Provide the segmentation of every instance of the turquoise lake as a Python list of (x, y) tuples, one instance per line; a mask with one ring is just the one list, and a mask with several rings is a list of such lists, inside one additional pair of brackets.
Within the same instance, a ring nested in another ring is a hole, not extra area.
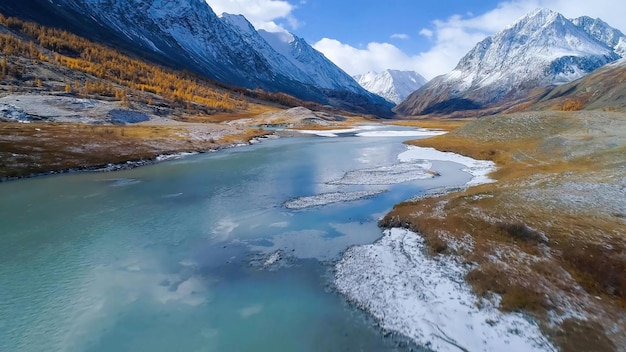
[[(457, 163), (432, 161), (437, 177), (388, 185), (332, 184), (350, 171), (396, 165), (398, 154), (406, 150), (405, 137), (360, 137), (350, 133), (336, 138), (294, 137), (263, 141), (259, 144), (198, 155), (124, 171), (103, 173), (74, 173), (0, 183), (0, 351), (391, 351), (418, 348), (399, 336), (385, 334), (368, 315), (352, 305), (333, 289), (333, 264), (349, 246), (375, 242), (382, 234), (376, 221), (399, 202), (435, 188), (462, 185), (472, 178)], [(290, 210), (284, 203), (296, 198), (336, 192), (372, 191), (387, 191), (364, 199)]]

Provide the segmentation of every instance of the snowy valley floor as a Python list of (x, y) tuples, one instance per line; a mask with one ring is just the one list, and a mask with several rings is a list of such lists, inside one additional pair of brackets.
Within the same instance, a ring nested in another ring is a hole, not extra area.
[[(408, 229), (419, 234), (398, 230), (387, 231), (383, 239), (375, 244), (351, 249), (337, 267), (337, 286), (357, 304), (375, 315), (383, 328), (404, 333), (419, 341), (429, 342), (435, 350), (455, 350), (457, 345), (469, 350), (510, 350), (615, 351), (626, 350), (626, 179), (626, 117), (622, 114), (592, 111), (571, 113), (553, 112), (526, 113), (488, 117), (469, 123), (446, 135), (414, 141), (414, 145), (495, 161), (499, 169), (488, 176), (498, 181), (475, 186), (457, 192), (408, 201), (397, 205), (381, 222), (382, 227)], [(468, 324), (443, 324), (431, 317), (450, 315)], [(503, 318), (493, 317), (493, 307), (513, 314)], [(537, 328), (549, 337), (550, 344), (537, 337)], [(501, 331), (519, 331), (512, 337), (501, 338)], [(469, 286), (478, 299), (472, 303)], [(484, 333), (484, 322), (494, 328)], [(522, 317), (535, 319), (537, 326)], [(477, 302), (484, 310), (475, 311)]]

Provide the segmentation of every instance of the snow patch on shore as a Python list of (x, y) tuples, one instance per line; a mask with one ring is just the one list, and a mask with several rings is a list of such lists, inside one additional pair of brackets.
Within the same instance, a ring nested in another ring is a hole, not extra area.
[(197, 152), (181, 152), (179, 153), (167, 154), (163, 154), (159, 155), (156, 157), (156, 161), (160, 162), (170, 160), (180, 159), (186, 157), (196, 155), (199, 153)]
[(464, 279), (468, 269), (453, 257), (445, 256), (431, 257), (427, 255), (424, 240), (417, 234), (404, 229), (391, 229), (384, 232), (384, 237), (374, 244), (349, 248), (336, 266), (335, 284), (338, 290), (359, 307), (371, 313), (378, 321), (382, 328), (398, 332), (435, 351), (556, 351), (555, 347), (541, 334), (538, 325), (519, 313), (502, 313), (490, 302), (483, 299), (481, 308), (476, 305), (477, 299)]
[(304, 209), (319, 206), (327, 205), (340, 202), (348, 202), (366, 198), (372, 197), (385, 192), (384, 190), (372, 190), (368, 191), (342, 192), (333, 192), (304, 197), (295, 198), (284, 203), (284, 206), (289, 209), (296, 210)]
[(428, 160), (449, 161), (464, 165), (465, 166), (462, 170), (472, 175), (473, 176), (472, 180), (467, 183), (466, 186), (470, 186), (494, 182), (496, 181), (486, 176), (490, 173), (496, 170), (495, 163), (485, 160), (477, 160), (457, 154), (449, 152), (444, 152), (431, 148), (418, 147), (409, 145), (408, 150), (398, 155), (398, 160), (401, 162), (410, 162), (418, 160)]
[(0, 103), (0, 121), (14, 121), (24, 123), (30, 123), (33, 118), (29, 115), (21, 108), (12, 104)]

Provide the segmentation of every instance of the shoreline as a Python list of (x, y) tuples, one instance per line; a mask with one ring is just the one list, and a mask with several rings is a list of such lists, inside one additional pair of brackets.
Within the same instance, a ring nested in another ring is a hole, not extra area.
[[(472, 291), (471, 285), (463, 278), (472, 266), (463, 262), (461, 257), (446, 255), (430, 256), (427, 242), (420, 233), (399, 223), (389, 227), (381, 221), (378, 225), (383, 236), (371, 244), (351, 246), (343, 253), (340, 259), (332, 264), (334, 273), (334, 290), (341, 295), (352, 305), (370, 314), (383, 332), (399, 334), (419, 345), (439, 351), (479, 350), (544, 351), (556, 350), (549, 337), (540, 330), (538, 321), (524, 314), (500, 312), (497, 307), (498, 297), (492, 300), (482, 299)], [(472, 175), (472, 179), (462, 186), (429, 191), (418, 198), (427, 199), (449, 194), (478, 185), (497, 182), (487, 176), (497, 170), (493, 161), (478, 160), (455, 153), (443, 152), (435, 149), (407, 145), (407, 150), (399, 154), (397, 158), (401, 162), (420, 160), (452, 161), (463, 166), (461, 170)], [(460, 241), (452, 245), (458, 250), (472, 250), (473, 243)]]
[(457, 257), (472, 266), (462, 279), (480, 299), (498, 298), (494, 303), (500, 312), (521, 312), (538, 322), (542, 332), (557, 349), (565, 351), (588, 350), (623, 351), (626, 345), (625, 276), (626, 261), (622, 255), (626, 249), (626, 187), (626, 180), (623, 166), (626, 130), (623, 114), (595, 111), (577, 113), (557, 112), (536, 112), (491, 116), (469, 123), (447, 135), (413, 141), (408, 144), (494, 161), (499, 168), (490, 175), (498, 182), (479, 185), (448, 193), (408, 200), (398, 204), (379, 222), (382, 228), (404, 228), (418, 233), (423, 238), (425, 251), (432, 257)]
[[(549, 337), (540, 330), (538, 321), (522, 313), (505, 313), (497, 309), (497, 300), (479, 299), (463, 277), (471, 268), (458, 257), (445, 255), (429, 256), (426, 243), (420, 234), (404, 228), (382, 229), (382, 237), (371, 244), (350, 247), (334, 265), (335, 276), (334, 280), (335, 290), (351, 304), (371, 315), (381, 330), (402, 335), (419, 345), (438, 351), (467, 351), (490, 350), (497, 351), (506, 349), (513, 352), (534, 351), (556, 351)], [(459, 242), (458, 247), (469, 245)]]
[[(289, 128), (281, 130), (260, 130), (264, 133), (248, 135), (248, 139), (245, 143), (237, 142), (218, 143), (217, 147), (213, 148), (180, 149), (171, 152), (159, 153), (147, 158), (131, 158), (117, 162), (106, 162), (85, 166), (62, 168), (16, 176), (0, 176), (0, 182), (8, 182), (26, 179), (56, 175), (83, 172), (111, 172), (127, 170), (159, 163), (170, 159), (157, 160), (165, 156), (185, 154), (204, 154), (237, 147), (251, 145), (267, 138), (279, 138), (283, 136), (306, 136), (335, 137), (339, 134), (354, 133), (362, 137), (376, 137), (375, 132), (367, 132), (375, 129), (367, 126), (375, 125), (386, 126), (385, 121), (358, 121), (348, 124), (329, 125), (315, 130)], [(387, 136), (426, 137), (440, 135), (446, 133), (438, 129), (433, 130), (422, 128), (411, 131), (396, 134), (387, 134), (377, 135), (383, 137)], [(243, 131), (236, 131), (240, 133), (225, 134), (220, 137), (226, 139), (232, 136), (238, 136)], [(27, 124), (33, 126), (35, 130), (40, 131), (43, 126), (37, 127), (37, 122)], [(126, 126), (112, 126), (108, 128), (118, 128), (122, 129)], [(417, 126), (406, 126), (399, 124), (399, 126), (415, 128)], [(258, 126), (247, 126), (247, 130)], [(129, 125), (125, 127), (131, 128), (138, 125)], [(107, 127), (105, 124), (97, 127)]]
[[(0, 182), (9, 182), (42, 177), (57, 175), (77, 173), (101, 173), (114, 172), (134, 169), (140, 167), (154, 165), (163, 162), (195, 155), (217, 152), (221, 150), (234, 148), (248, 146), (261, 142), (265, 139), (280, 138), (276, 133), (261, 134), (263, 135), (254, 136), (246, 143), (227, 143), (219, 145), (217, 148), (179, 151), (171, 153), (166, 153), (158, 154), (151, 158), (131, 159), (120, 162), (116, 162), (94, 165), (53, 170), (21, 176), (16, 176), (0, 177)], [(266, 136), (274, 136), (272, 137), (264, 137)]]

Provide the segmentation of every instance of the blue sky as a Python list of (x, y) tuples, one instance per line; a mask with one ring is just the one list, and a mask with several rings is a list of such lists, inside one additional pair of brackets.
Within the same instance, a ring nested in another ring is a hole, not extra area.
[(432, 21), (436, 19), (444, 19), (455, 13), (484, 12), (496, 6), (497, 1), (476, 0), (470, 1), (431, 1), (423, 2), (412, 0), (392, 0), (385, 2), (375, 0), (345, 1), (341, 2), (334, 0), (309, 0), (304, 4), (300, 4), (294, 11), (294, 16), (300, 20), (302, 25), (295, 30), (298, 35), (313, 43), (322, 38), (334, 38), (356, 47), (364, 47), (371, 42), (390, 42), (409, 54), (416, 54), (429, 48), (431, 40), (420, 33), (423, 29), (432, 27)]
[(503, 28), (537, 7), (546, 7), (559, 12), (570, 18), (585, 15), (601, 18), (611, 25), (626, 33), (626, 3), (622, 0), (513, 0), (506, 1), (488, 0), (436, 0), (432, 1), (398, 0), (206, 0), (218, 15), (224, 12), (245, 15), (257, 29), (261, 28), (271, 31), (289, 31), (303, 38), (351, 75), (387, 69), (415, 70), (429, 79), (452, 70), (461, 57), (479, 41)]

